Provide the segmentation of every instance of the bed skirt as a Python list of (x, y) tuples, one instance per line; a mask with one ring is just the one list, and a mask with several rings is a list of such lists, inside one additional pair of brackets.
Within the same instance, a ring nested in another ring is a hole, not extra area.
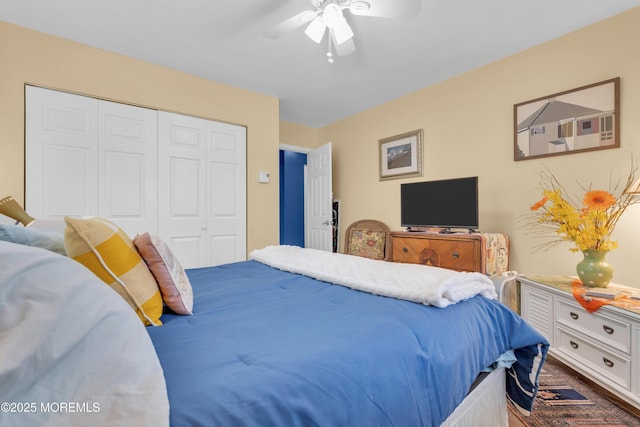
[(441, 425), (441, 427), (476, 427), (478, 424), (478, 420), (483, 420), (483, 425), (499, 427), (508, 427), (508, 418), (506, 392), (506, 374), (504, 368), (499, 368), (488, 375), (470, 392), (450, 416)]

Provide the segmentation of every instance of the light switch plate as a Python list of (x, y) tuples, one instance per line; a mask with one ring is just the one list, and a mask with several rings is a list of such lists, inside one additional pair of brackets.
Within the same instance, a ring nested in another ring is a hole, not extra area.
[(259, 173), (259, 177), (258, 182), (261, 183), (269, 183), (270, 181), (270, 174), (267, 172), (260, 171)]

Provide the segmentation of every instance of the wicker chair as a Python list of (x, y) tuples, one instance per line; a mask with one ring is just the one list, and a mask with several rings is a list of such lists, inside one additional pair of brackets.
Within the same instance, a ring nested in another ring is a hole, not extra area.
[(345, 237), (344, 253), (354, 255), (375, 259), (380, 259), (389, 260), (391, 255), (390, 244), (390, 230), (388, 226), (382, 222), (375, 220), (366, 219), (357, 221), (348, 226), (346, 230)]

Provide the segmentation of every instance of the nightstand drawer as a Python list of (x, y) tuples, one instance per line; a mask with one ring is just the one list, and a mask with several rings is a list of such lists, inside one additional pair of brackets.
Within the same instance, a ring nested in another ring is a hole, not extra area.
[(560, 329), (556, 331), (559, 333), (558, 350), (564, 352), (574, 359), (578, 360), (608, 379), (617, 383), (627, 389), (630, 389), (631, 376), (630, 361), (626, 359), (613, 354), (569, 333)]
[(426, 239), (397, 237), (393, 239), (393, 261), (400, 262), (426, 264), (461, 271), (480, 271), (481, 267), (480, 246), (480, 240), (468, 240)]
[(593, 313), (589, 313), (577, 304), (570, 303), (563, 300), (557, 300), (556, 319), (558, 323), (579, 331), (592, 338), (600, 341), (627, 354), (631, 353), (631, 325), (601, 314)]

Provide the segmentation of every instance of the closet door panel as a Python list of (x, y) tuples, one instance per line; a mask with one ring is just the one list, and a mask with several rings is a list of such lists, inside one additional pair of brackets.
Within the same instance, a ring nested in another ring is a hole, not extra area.
[(59, 219), (66, 215), (93, 215), (97, 210), (97, 100), (81, 96), (26, 85), (25, 92), (25, 186), (25, 208), (30, 215), (38, 219)]
[(209, 149), (208, 179), (210, 191), (208, 227), (209, 261), (211, 265), (215, 265), (242, 260), (246, 260), (246, 128), (218, 122), (207, 121), (207, 130)]
[(157, 195), (157, 164), (158, 160), (157, 147), (157, 111), (128, 105), (105, 101), (99, 101), (99, 155), (100, 167), (98, 215), (106, 218), (120, 226), (131, 238), (140, 233), (147, 232), (158, 235)]
[(238, 258), (238, 254), (241, 248), (240, 243), (236, 235), (232, 234), (229, 235), (219, 234), (217, 235), (210, 235), (209, 243), (211, 251), (211, 259), (212, 257), (211, 265), (218, 265), (246, 260), (246, 256), (243, 252), (242, 258)]
[(35, 186), (33, 180), (29, 181), (27, 185), (39, 188), (40, 194), (36, 200), (29, 198), (26, 203), (27, 211), (32, 216), (38, 219), (60, 219), (67, 215), (79, 216), (86, 215), (95, 210), (96, 201), (95, 192), (95, 181), (92, 176), (95, 172), (95, 163), (90, 150), (77, 147), (66, 147), (62, 145), (47, 144), (42, 147), (43, 155), (43, 165), (40, 185)]
[(159, 127), (158, 139), (159, 169), (158, 184), (159, 188), (158, 203), (160, 236), (169, 246), (185, 268), (201, 267), (207, 265), (207, 252), (206, 231), (207, 227), (206, 204), (206, 124), (204, 120), (165, 112), (158, 112)]

